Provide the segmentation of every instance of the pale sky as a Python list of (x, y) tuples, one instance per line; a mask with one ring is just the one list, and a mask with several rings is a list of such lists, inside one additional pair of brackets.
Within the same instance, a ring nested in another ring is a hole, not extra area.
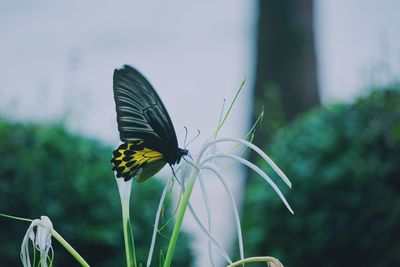
[(323, 103), (334, 102), (350, 102), (356, 97), (367, 93), (367, 89), (371, 84), (384, 85), (396, 80), (399, 81), (400, 73), (400, 18), (399, 14), (400, 6), (400, 1), (390, 0), (377, 1), (373, 0), (354, 0), (350, 1), (342, 0), (320, 0), (316, 2), (315, 10), (317, 55), (318, 56), (320, 88)]

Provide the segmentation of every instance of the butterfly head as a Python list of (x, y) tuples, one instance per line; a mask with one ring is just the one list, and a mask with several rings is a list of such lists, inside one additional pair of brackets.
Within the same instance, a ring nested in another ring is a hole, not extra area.
[(189, 152), (187, 149), (184, 149), (178, 148), (178, 157), (176, 161), (176, 164), (179, 164), (180, 160), (183, 156), (187, 156)]
[(184, 156), (188, 155), (189, 151), (186, 149), (184, 149), (178, 148), (178, 153), (181, 157)]

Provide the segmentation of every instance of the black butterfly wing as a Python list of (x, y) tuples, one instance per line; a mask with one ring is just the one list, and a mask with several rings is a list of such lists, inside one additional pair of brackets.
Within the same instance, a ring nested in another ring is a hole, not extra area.
[(142, 182), (146, 180), (158, 172), (166, 163), (164, 157), (161, 153), (157, 151), (147, 147), (144, 141), (136, 141), (134, 142), (124, 143), (120, 145), (117, 149), (113, 151), (113, 157), (111, 161), (113, 169), (116, 173), (117, 178), (124, 178), (125, 181), (127, 181), (134, 177), (138, 182)]
[(128, 143), (142, 140), (150, 147), (161, 152), (164, 156), (167, 162), (173, 164), (178, 158), (178, 147), (176, 135), (172, 122), (160, 98), (152, 86), (143, 75), (131, 66), (125, 65), (120, 69), (115, 69), (113, 79), (113, 87), (116, 106), (118, 128), (121, 141)]

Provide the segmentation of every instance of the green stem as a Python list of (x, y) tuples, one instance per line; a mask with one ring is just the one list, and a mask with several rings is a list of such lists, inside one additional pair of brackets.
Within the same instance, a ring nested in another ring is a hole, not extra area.
[(80, 255), (59, 233), (56, 230), (52, 229), (51, 232), (52, 236), (71, 254), (81, 265), (82, 266), (86, 267), (90, 267), (90, 266)]
[(188, 181), (185, 185), (185, 190), (182, 201), (181, 202), (178, 209), (176, 222), (172, 233), (167, 252), (164, 263), (163, 267), (170, 267), (172, 260), (177, 241), (180, 231), (184, 216), (189, 202), (190, 196), (194, 186), (198, 172), (197, 168), (193, 167), (189, 176)]
[(122, 201), (121, 199), (122, 209), (123, 230), (124, 236), (125, 250), (127, 265), (127, 267), (135, 267), (137, 266), (136, 259), (134, 241), (131, 224), (130, 222), (129, 209), (129, 199), (123, 199)]
[(220, 122), (213, 136), (213, 138), (214, 140), (217, 136), (219, 132), (224, 124), (234, 105), (246, 81), (245, 79), (244, 79), (241, 84), (238, 90), (235, 95), (235, 96), (228, 109), (223, 119), (222, 118), (222, 122)]
[(2, 217), (18, 220), (23, 221), (32, 222), (32, 220), (27, 218), (20, 217), (9, 215), (8, 214), (0, 213), (1, 218)]
[(237, 261), (225, 267), (233, 267), (241, 265), (247, 263), (263, 262), (267, 263), (271, 263), (274, 264), (270, 266), (283, 267), (282, 263), (277, 259), (273, 257), (263, 256), (265, 257), (252, 257)]

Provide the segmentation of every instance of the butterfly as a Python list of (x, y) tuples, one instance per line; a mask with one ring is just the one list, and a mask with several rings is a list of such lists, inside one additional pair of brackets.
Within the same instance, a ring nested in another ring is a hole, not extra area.
[(124, 178), (125, 181), (135, 178), (138, 182), (142, 182), (154, 175), (167, 163), (171, 166), (179, 163), (182, 157), (188, 154), (188, 150), (179, 148), (175, 131), (169, 115), (160, 98), (148, 80), (136, 69), (128, 65), (124, 65), (121, 69), (114, 69), (113, 82), (114, 99), (116, 105), (117, 121), (120, 138), (123, 143), (113, 152), (113, 156), (111, 160), (113, 170), (115, 171), (118, 178)]

